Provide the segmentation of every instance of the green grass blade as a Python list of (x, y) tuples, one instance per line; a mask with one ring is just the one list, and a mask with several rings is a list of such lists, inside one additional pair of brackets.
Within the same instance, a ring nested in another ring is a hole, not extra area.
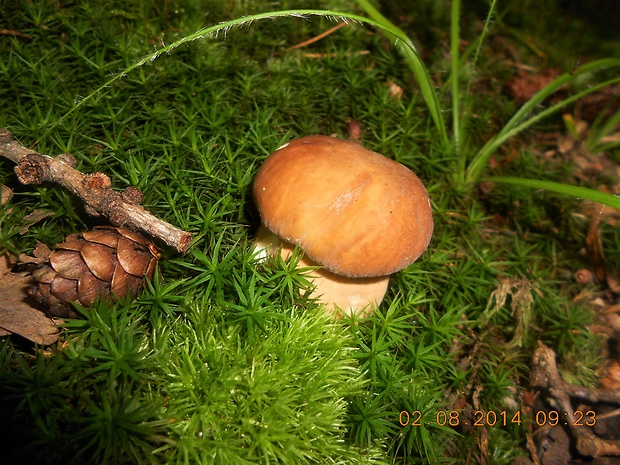
[(511, 119), (506, 125), (506, 129), (510, 130), (520, 122), (540, 104), (547, 98), (563, 86), (571, 82), (575, 81), (577, 77), (589, 72), (596, 72), (602, 69), (613, 67), (620, 67), (620, 59), (609, 58), (597, 60), (586, 64), (572, 71), (566, 73), (557, 78), (546, 86), (521, 107), (521, 108)]
[(358, 5), (365, 10), (371, 19), (382, 26), (380, 29), (391, 39), (396, 39), (396, 45), (404, 56), (406, 61), (410, 67), (419, 83), (421, 92), (435, 125), (440, 134), (441, 141), (447, 146), (450, 142), (435, 87), (429, 75), (428, 70), (420, 58), (414, 45), (405, 33), (380, 13), (377, 9), (372, 6), (368, 0), (355, 0)]
[[(524, 130), (533, 124), (556, 112), (562, 108), (587, 95), (618, 82), (620, 82), (620, 78), (615, 78), (591, 87), (568, 98), (563, 100), (543, 111), (537, 114), (519, 125), (507, 130), (508, 125), (504, 127), (501, 131), (482, 148), (477, 156), (481, 156), (481, 160), (474, 159), (469, 167), (472, 172), (472, 177), (468, 180), (473, 181), (480, 175), (483, 168), (492, 153), (507, 140)], [(473, 168), (474, 162), (479, 162), (480, 166), (477, 166), (478, 170), (475, 173)]]
[(459, 58), (460, 26), (459, 28), (460, 14), (460, 0), (452, 0), (451, 23), (451, 79), (452, 101), (452, 113), (454, 141), (457, 155), (461, 154), (460, 145), (461, 138), (460, 111), (461, 104), (459, 90), (460, 90), (459, 71), (460, 67)]
[(589, 151), (605, 151), (620, 145), (619, 141), (604, 142), (604, 138), (610, 136), (613, 132), (617, 131), (620, 124), (620, 109), (613, 114), (605, 119), (605, 111), (602, 112), (592, 125), (585, 141), (585, 144)]
[(554, 182), (514, 177), (499, 177), (489, 177), (484, 179), (484, 181), (511, 184), (529, 188), (545, 190), (587, 200), (609, 206), (620, 211), (620, 196), (600, 192), (593, 189)]
[(495, 10), (496, 0), (492, 0), (484, 25), (483, 29), (480, 36), (477, 40), (474, 54), (471, 65), (472, 73), (467, 85), (467, 88), (465, 94), (465, 102), (469, 97), (472, 83), (473, 83), (474, 72), (476, 68), (480, 54), (481, 47), (483, 42), (487, 35), (489, 30), (489, 25), (493, 17)]
[(215, 38), (229, 30), (236, 27), (248, 26), (255, 22), (265, 20), (273, 20), (279, 18), (297, 18), (306, 19), (313, 16), (323, 17), (339, 21), (352, 22), (369, 25), (383, 31), (389, 36), (395, 38), (397, 45), (413, 69), (415, 74), (419, 81), (423, 96), (429, 108), (434, 121), (438, 128), (444, 141), (448, 140), (437, 97), (431, 79), (414, 46), (405, 34), (384, 18), (380, 21), (349, 13), (326, 10), (298, 9), (266, 12), (242, 17), (220, 23), (209, 27), (205, 27), (174, 42), (144, 57), (111, 78), (80, 101), (65, 114), (51, 125), (40, 139), (47, 137), (52, 130), (59, 126), (74, 112), (96, 95), (136, 69), (155, 60), (165, 54), (169, 54), (180, 46), (196, 40), (207, 38)]
[(586, 73), (598, 71), (605, 68), (620, 67), (620, 59), (600, 59), (582, 66), (557, 78), (546, 86), (521, 107), (519, 111), (509, 120), (501, 131), (484, 145), (472, 160), (467, 170), (466, 177), (466, 182), (473, 182), (477, 181), (493, 152), (506, 141), (530, 126), (582, 97), (597, 91), (616, 82), (620, 82), (620, 78), (611, 79), (580, 92), (527, 119), (530, 113), (548, 97), (566, 84), (573, 82), (580, 76)]

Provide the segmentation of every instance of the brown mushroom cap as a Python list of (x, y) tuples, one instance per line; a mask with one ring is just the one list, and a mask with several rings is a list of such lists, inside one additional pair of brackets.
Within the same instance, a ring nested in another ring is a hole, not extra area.
[(277, 150), (269, 156), (260, 169), (254, 183), (253, 194), (264, 225), (282, 239), (300, 247), (310, 258), (333, 273), (349, 277), (366, 277), (392, 274), (415, 261), (428, 246), (433, 230), (432, 211), (427, 191), (416, 175), (404, 166), (375, 152), (370, 151), (355, 143), (324, 136), (308, 136), (293, 141)]

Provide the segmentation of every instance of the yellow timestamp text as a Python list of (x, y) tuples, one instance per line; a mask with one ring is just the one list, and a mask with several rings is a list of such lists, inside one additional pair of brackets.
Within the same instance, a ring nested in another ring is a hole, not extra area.
[[(424, 415), (420, 410), (407, 411), (403, 410), (399, 413), (398, 422), (403, 427), (418, 427), (429, 425), (456, 427), (462, 426), (485, 427), (521, 425), (523, 416), (521, 412), (493, 411), (474, 410), (471, 415), (464, 416), (460, 410), (440, 410), (434, 415)], [(562, 413), (554, 410), (547, 411), (532, 412), (532, 420), (539, 426), (553, 426), (563, 425), (592, 427), (597, 423), (596, 413), (591, 410), (583, 411), (577, 410), (570, 414), (566, 412)]]
[(496, 412), (491, 410), (489, 411), (477, 410), (473, 411), (472, 418), (464, 418), (459, 410), (440, 410), (433, 416), (424, 416), (420, 410), (406, 411), (402, 410), (399, 415), (399, 424), (404, 427), (409, 426), (417, 427), (427, 425), (448, 426), (452, 427), (465, 426), (472, 426), (476, 427), (489, 426), (498, 426), (521, 425), (522, 419), (522, 415), (520, 411), (512, 412), (502, 411)]
[(584, 411), (580, 410), (575, 410), (571, 416), (569, 413), (565, 412), (563, 414), (555, 410), (546, 411), (540, 410), (535, 413), (534, 420), (539, 427), (545, 426), (570, 425), (577, 427), (593, 427), (597, 421), (595, 412), (591, 410)]

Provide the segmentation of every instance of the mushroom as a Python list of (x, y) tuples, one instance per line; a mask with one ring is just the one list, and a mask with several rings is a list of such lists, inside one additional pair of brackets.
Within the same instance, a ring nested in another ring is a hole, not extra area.
[(330, 311), (368, 315), (381, 301), (386, 291), (390, 275), (404, 268), (417, 259), (429, 245), (433, 228), (432, 214), (429, 196), (423, 184), (414, 173), (401, 164), (369, 150), (356, 143), (325, 136), (307, 136), (289, 142), (270, 155), (258, 171), (253, 188), (253, 194), (262, 222), (257, 235), (256, 246), (259, 257), (279, 252), (287, 259), (296, 245), (305, 253), (298, 266), (320, 266), (309, 273), (315, 287), (312, 295)]

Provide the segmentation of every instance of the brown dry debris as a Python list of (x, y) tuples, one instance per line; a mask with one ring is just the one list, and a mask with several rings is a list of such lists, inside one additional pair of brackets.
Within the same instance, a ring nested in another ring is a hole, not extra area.
[(575, 278), (578, 282), (587, 283), (588, 281), (587, 277), (590, 276), (589, 282), (595, 282), (604, 287), (602, 294), (596, 297), (600, 299), (601, 307), (607, 307), (613, 304), (617, 300), (620, 295), (620, 281), (613, 269), (608, 264), (605, 258), (604, 250), (600, 228), (602, 222), (606, 222), (610, 223), (615, 222), (615, 218), (612, 214), (605, 216), (601, 214), (602, 208), (596, 208), (597, 204), (588, 203), (584, 209), (590, 217), (590, 226), (586, 239), (586, 247), (589, 269), (580, 270), (575, 274)]
[(402, 98), (403, 94), (403, 88), (394, 82), (394, 81), (390, 80), (388, 83), (390, 96), (398, 100)]
[(7, 204), (10, 200), (12, 198), (13, 192), (10, 188), (4, 185), (1, 185), (1, 189), (0, 206), (3, 206)]
[(363, 134), (363, 130), (361, 128), (360, 123), (356, 120), (352, 118), (348, 121), (347, 127), (347, 131), (349, 135), (349, 138), (354, 141), (359, 141), (361, 138)]
[(598, 220), (594, 216), (591, 220), (590, 227), (586, 239), (586, 245), (588, 252), (589, 263), (595, 278), (601, 283), (606, 283), (608, 275), (608, 268), (605, 260), (599, 224)]
[(34, 225), (46, 218), (54, 215), (54, 212), (47, 210), (37, 209), (26, 215), (25, 215), (23, 219), (25, 223), (19, 230), (19, 234), (24, 234)]
[(59, 334), (57, 322), (47, 316), (41, 311), (34, 307), (28, 296), (27, 291), (35, 282), (28, 272), (11, 273), (11, 270), (18, 260), (6, 253), (0, 257), (0, 336), (6, 336), (12, 334), (17, 334), (37, 344), (46, 345), (52, 344), (58, 340)]
[(576, 113), (579, 119), (589, 122), (593, 122), (602, 115), (605, 119), (620, 108), (620, 82), (613, 85), (605, 87), (595, 93), (586, 96), (579, 100), (576, 105)]
[(611, 390), (620, 390), (620, 360), (608, 360), (605, 364), (603, 370), (603, 374), (599, 380), (600, 388)]
[[(616, 138), (620, 137), (620, 132), (606, 135), (598, 144), (590, 143), (586, 142), (591, 130), (589, 123), (584, 120), (576, 118), (571, 114), (567, 113), (563, 117), (566, 127), (570, 129), (569, 133), (557, 136), (557, 151), (563, 160), (571, 161), (575, 167), (574, 174), (580, 179), (587, 181), (603, 177), (614, 180), (620, 180), (620, 166), (609, 159), (603, 150), (605, 141), (610, 141)], [(612, 183), (611, 188), (616, 190), (620, 189), (619, 183)]]
[(556, 354), (548, 347), (539, 342), (539, 347), (534, 355), (531, 376), (531, 386), (539, 391), (533, 412), (538, 428), (533, 435), (538, 444), (536, 455), (542, 465), (551, 465), (562, 463), (579, 463), (575, 461), (593, 457), (620, 456), (620, 389), (588, 388), (568, 384), (561, 378), (556, 362)]
[(505, 305), (508, 297), (511, 298), (511, 308), (513, 316), (517, 324), (513, 338), (508, 344), (508, 346), (519, 346), (525, 336), (531, 320), (531, 306), (533, 302), (533, 293), (541, 294), (536, 285), (526, 277), (517, 278), (513, 277), (511, 278), (500, 278), (497, 288), (492, 292), (488, 300), (487, 306), (479, 322), (485, 323)]
[(534, 74), (524, 70), (520, 70), (515, 77), (506, 83), (509, 94), (516, 100), (518, 104), (523, 104), (532, 98), (537, 93), (556, 78), (559, 76), (559, 71), (555, 69), (548, 69)]

